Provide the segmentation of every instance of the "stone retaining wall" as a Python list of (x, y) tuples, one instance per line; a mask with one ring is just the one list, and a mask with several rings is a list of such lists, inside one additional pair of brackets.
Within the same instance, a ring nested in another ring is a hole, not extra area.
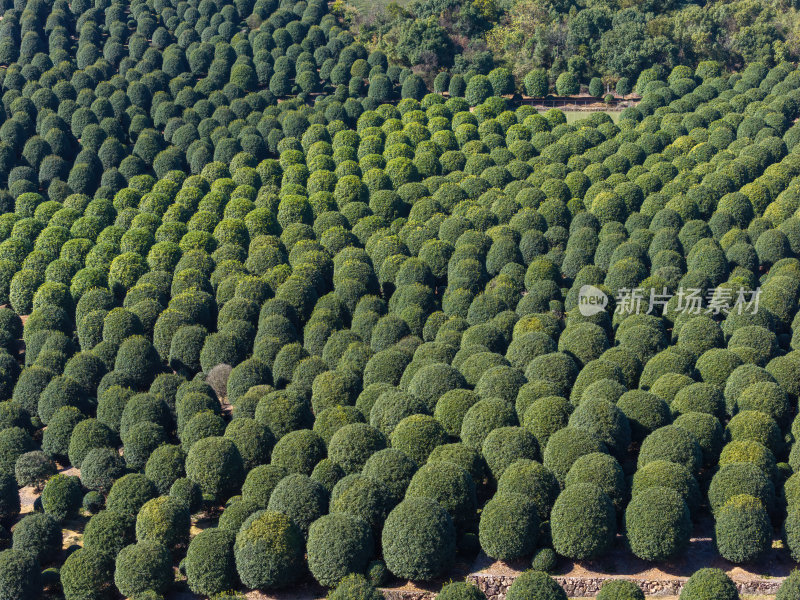
[[(467, 575), (467, 580), (473, 583), (483, 591), (489, 600), (504, 600), (507, 591), (514, 579), (514, 576), (479, 573)], [(569, 597), (593, 597), (597, 595), (603, 583), (610, 578), (587, 578), (555, 577), (554, 579), (563, 587)], [(631, 578), (649, 596), (678, 596), (687, 578), (667, 580), (646, 580)], [(782, 583), (782, 579), (758, 579), (760, 580), (737, 581), (736, 585), (741, 594), (754, 595), (774, 595)], [(432, 600), (436, 594), (432, 591), (387, 589), (383, 591), (386, 600)]]

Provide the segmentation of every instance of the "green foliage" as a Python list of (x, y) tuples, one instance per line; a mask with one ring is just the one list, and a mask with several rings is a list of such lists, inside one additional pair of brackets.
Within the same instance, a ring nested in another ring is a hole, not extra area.
[(126, 596), (134, 596), (143, 592), (151, 590), (158, 593), (164, 593), (172, 580), (171, 557), (167, 548), (155, 541), (148, 540), (127, 546), (120, 551), (116, 558), (114, 580), (117, 589)]
[(52, 515), (56, 520), (61, 521), (76, 515), (81, 505), (83, 495), (80, 479), (76, 476), (69, 476), (61, 474), (57, 474), (50, 479), (45, 486), (41, 494), (42, 506), (46, 514)]
[(479, 528), (479, 536), (482, 549), (490, 557), (501, 560), (508, 560), (530, 555), (535, 547), (539, 531), (539, 522), (536, 505), (529, 497), (513, 492), (506, 492), (502, 494), (497, 494), (486, 504), (481, 513)]
[(427, 498), (409, 498), (397, 505), (387, 517), (382, 534), (382, 552), (388, 568), (395, 576), (415, 580), (430, 580), (442, 574), (455, 560), (455, 527), (449, 514), (434, 500)]
[(549, 577), (546, 572), (531, 570), (524, 572), (513, 581), (509, 589), (506, 597), (510, 600), (521, 600), (525, 598), (540, 598), (544, 600), (567, 600), (566, 594), (556, 581)]
[(717, 548), (721, 556), (734, 563), (742, 563), (751, 561), (762, 555), (771, 547), (772, 537), (772, 527), (764, 504), (757, 498), (743, 493), (732, 497), (716, 512), (715, 537)]
[(258, 511), (247, 519), (237, 534), (234, 546), (234, 553), (238, 574), (243, 584), (250, 588), (265, 590), (285, 586), (295, 581), (299, 574), (299, 570), (303, 562), (304, 546), (303, 535), (300, 529), (284, 514), (272, 511)]
[(346, 514), (332, 514), (323, 516), (312, 523), (309, 529), (307, 548), (309, 569), (316, 580), (322, 585), (329, 587), (336, 586), (347, 574), (364, 572), (367, 564), (373, 553), (374, 544), (371, 530), (367, 523), (356, 517)]
[(587, 483), (579, 483), (565, 489), (559, 496), (554, 505), (550, 518), (554, 550), (563, 556), (574, 559), (587, 559), (598, 556), (607, 550), (613, 542), (616, 531), (616, 518), (613, 505), (610, 499), (598, 486)]
[(738, 600), (739, 596), (735, 584), (721, 569), (709, 568), (704, 568), (697, 571), (691, 576), (682, 589), (680, 596), (680, 600), (710, 600), (714, 599), (725, 600)]
[(625, 511), (625, 526), (628, 544), (635, 555), (645, 560), (667, 560), (682, 553), (688, 546), (691, 529), (691, 523), (689, 510), (679, 493), (668, 488), (650, 487), (634, 496)]
[(211, 528), (201, 532), (194, 537), (188, 546), (185, 563), (188, 586), (194, 593), (212, 596), (234, 588), (236, 581), (236, 568), (233, 550), (235, 539), (234, 533), (218, 528)]

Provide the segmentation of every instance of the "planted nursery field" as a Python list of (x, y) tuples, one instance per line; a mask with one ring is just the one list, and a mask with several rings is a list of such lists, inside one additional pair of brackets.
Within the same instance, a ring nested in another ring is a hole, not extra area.
[[(321, 0), (146, 1), (3, 1), (0, 43), (0, 600), (326, 597), (335, 600), (378, 600), (422, 592), (445, 600), (565, 600), (578, 589), (604, 600), (641, 600), (651, 575), (675, 579), (680, 600), (731, 600), (765, 592), (780, 600), (800, 600), (800, 420), (796, 417), (800, 384), (800, 69), (789, 61), (754, 62), (734, 73), (716, 63), (643, 69), (636, 85), (641, 100), (617, 114), (542, 112), (508, 99), (518, 84), (507, 68), (437, 76), (432, 94), (425, 78), (357, 39)], [(500, 587), (486, 587), (474, 575), (489, 565), (514, 572)]]

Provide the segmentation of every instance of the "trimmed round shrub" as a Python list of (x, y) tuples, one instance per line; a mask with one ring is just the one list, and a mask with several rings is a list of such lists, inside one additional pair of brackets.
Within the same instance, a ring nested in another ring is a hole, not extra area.
[(340, 428), (333, 436), (328, 445), (328, 457), (335, 463), (342, 467), (345, 474), (349, 474), (361, 471), (369, 457), (386, 447), (386, 440), (382, 433), (376, 429), (364, 423), (354, 423)]
[(739, 600), (739, 595), (734, 583), (726, 574), (723, 570), (716, 568), (704, 568), (695, 572), (688, 580), (684, 586), (678, 600)]
[(59, 572), (61, 585), (65, 598), (70, 600), (80, 598), (84, 598), (88, 600), (100, 599), (106, 596), (108, 584), (112, 581), (114, 566), (113, 558), (101, 552), (87, 548), (79, 548), (68, 556)]
[(35, 444), (29, 433), (20, 427), (10, 427), (0, 431), (0, 474), (14, 476), (16, 463), (22, 455), (35, 449)]
[(600, 600), (645, 600), (645, 595), (641, 588), (633, 581), (621, 579), (611, 579), (604, 582), (596, 598)]
[(306, 475), (293, 473), (288, 475), (279, 482), (273, 490), (268, 503), (268, 510), (281, 512), (291, 517), (294, 522), (306, 536), (311, 523), (326, 512), (328, 504), (328, 493), (323, 486)]
[(403, 452), (418, 464), (424, 464), (435, 447), (446, 443), (450, 440), (443, 428), (435, 418), (428, 415), (415, 414), (405, 418), (396, 426), (390, 438), (391, 446)]
[(691, 522), (689, 510), (681, 496), (673, 490), (660, 487), (650, 487), (634, 496), (625, 511), (625, 527), (627, 540), (632, 552), (641, 559), (653, 561), (667, 560), (683, 553), (688, 546), (691, 532)]
[(475, 585), (466, 581), (457, 581), (445, 584), (437, 595), (440, 600), (486, 600), (485, 594)]
[(147, 591), (163, 593), (173, 580), (170, 552), (165, 546), (154, 541), (147, 540), (130, 545), (122, 549), (116, 557), (114, 579), (115, 584), (120, 593), (126, 596), (135, 596)]
[(640, 468), (655, 460), (665, 460), (678, 463), (684, 466), (693, 474), (698, 473), (702, 465), (702, 451), (695, 437), (689, 432), (673, 425), (669, 425), (656, 430), (647, 437), (642, 444), (638, 459), (638, 467)]
[(484, 458), (494, 479), (498, 481), (506, 469), (510, 464), (520, 459), (539, 460), (539, 447), (535, 437), (527, 430), (521, 427), (500, 427), (491, 431), (486, 437), (483, 443), (482, 452)]
[(772, 526), (764, 504), (757, 498), (744, 494), (740, 494), (729, 499), (715, 514), (715, 525), (714, 536), (718, 552), (724, 558), (734, 563), (744, 563), (754, 560), (765, 553), (772, 545)]
[(453, 521), (448, 512), (435, 501), (429, 498), (408, 498), (402, 502), (389, 513), (382, 532), (382, 553), (388, 569), (397, 577), (415, 580), (429, 580), (441, 575), (454, 563), (456, 549), (456, 533)]
[(112, 430), (102, 423), (95, 419), (85, 419), (76, 424), (70, 437), (68, 455), (71, 463), (76, 466), (80, 466), (86, 456), (93, 448), (116, 447), (115, 435)]
[(433, 412), (440, 397), (451, 390), (468, 387), (464, 377), (458, 370), (451, 366), (443, 363), (436, 363), (423, 366), (417, 371), (408, 386), (408, 392), (424, 402), (429, 412)]
[(85, 488), (107, 494), (115, 481), (125, 474), (125, 461), (115, 448), (104, 447), (89, 450), (80, 466), (82, 484)]
[(75, 516), (80, 508), (83, 495), (80, 477), (57, 474), (46, 483), (41, 495), (42, 506), (46, 514), (51, 515), (59, 521)]
[(348, 514), (337, 513), (323, 516), (312, 523), (308, 532), (307, 553), (308, 567), (315, 579), (322, 585), (329, 587), (336, 586), (347, 574), (364, 572), (374, 550), (374, 543), (371, 530), (368, 524), (359, 518)]
[(122, 548), (134, 542), (135, 538), (135, 518), (131, 515), (124, 514), (110, 510), (102, 510), (90, 518), (85, 527), (83, 539), (84, 547), (106, 554), (113, 560)]
[(465, 389), (455, 389), (445, 393), (439, 397), (434, 410), (434, 416), (441, 423), (448, 435), (455, 437), (459, 436), (462, 428), (463, 420), (467, 412), (480, 398), (474, 391)]
[(234, 553), (237, 569), (241, 582), (248, 588), (266, 590), (285, 586), (295, 581), (303, 570), (304, 556), (304, 541), (302, 532), (287, 515), (278, 512), (263, 510), (255, 513), (248, 518), (237, 533), (234, 548)]
[(360, 574), (351, 574), (346, 576), (328, 596), (328, 600), (382, 600), (383, 594), (375, 588), (373, 583)]
[(616, 517), (612, 501), (598, 486), (586, 483), (579, 483), (567, 488), (560, 494), (553, 507), (550, 519), (553, 547), (558, 553), (568, 558), (579, 560), (590, 559), (601, 555), (612, 545), (616, 534)]
[(400, 450), (393, 448), (386, 448), (375, 453), (368, 458), (360, 474), (385, 486), (389, 493), (391, 499), (394, 504), (400, 503), (411, 480), (418, 467), (417, 463)]
[(414, 474), (406, 491), (406, 498), (429, 498), (435, 500), (449, 512), (456, 527), (460, 528), (474, 521), (477, 508), (475, 485), (469, 473), (461, 467), (450, 462), (434, 461), (424, 465)]
[(235, 533), (217, 528), (211, 528), (200, 532), (193, 538), (188, 547), (185, 560), (185, 566), (188, 586), (196, 594), (211, 596), (235, 588), (237, 580), (235, 560), (233, 550), (235, 539)]
[(137, 515), (136, 524), (136, 536), (138, 541), (150, 540), (158, 542), (169, 548), (186, 544), (189, 539), (189, 530), (190, 524), (189, 513), (186, 507), (176, 500), (168, 496), (161, 496), (148, 501), (144, 504)]
[(144, 472), (146, 477), (155, 484), (157, 490), (160, 495), (164, 495), (169, 493), (170, 488), (177, 479), (185, 476), (185, 470), (184, 466), (186, 456), (182, 449), (177, 445), (163, 444), (153, 451), (147, 461)]
[(545, 572), (530, 570), (524, 572), (516, 578), (515, 578), (506, 595), (506, 600), (528, 600), (534, 598), (544, 600), (567, 600), (567, 594), (560, 585)]
[[(17, 484), (21, 487), (28, 486), (33, 486), (40, 489), (48, 479), (57, 472), (56, 464), (42, 451), (35, 450), (21, 455), (17, 460), (15, 466), (15, 476)], [(3, 520), (3, 511), (0, 509), (0, 520)], [(5, 477), (11, 477), (4, 475), (0, 477), (0, 482)], [(0, 484), (0, 489), (2, 489), (4, 484)]]
[(24, 516), (13, 528), (12, 543), (13, 549), (28, 554), (43, 565), (55, 560), (62, 548), (62, 535), (59, 523), (52, 515), (41, 513), (35, 513)]
[(621, 512), (627, 493), (627, 485), (624, 472), (614, 457), (603, 453), (592, 453), (581, 456), (577, 459), (570, 469), (565, 480), (565, 487), (580, 483), (590, 483), (598, 486), (610, 497), (617, 510)]
[(663, 460), (655, 460), (637, 470), (632, 479), (631, 492), (632, 497), (652, 487), (665, 487), (678, 493), (686, 503), (692, 513), (699, 507), (701, 499), (700, 489), (696, 479), (684, 466), (674, 462)]
[(242, 459), (235, 444), (229, 438), (212, 436), (198, 440), (191, 448), (188, 453), (185, 466), (187, 477), (199, 485), (203, 493), (221, 499), (236, 492), (244, 480), (244, 469)]
[(466, 445), (477, 450), (482, 448), (484, 442), (491, 431), (498, 428), (518, 425), (516, 414), (512, 405), (498, 398), (491, 398), (480, 400), (470, 407), (464, 416), (460, 433), (461, 441)]
[(584, 399), (577, 407), (570, 417), (568, 426), (586, 430), (594, 434), (617, 456), (622, 456), (629, 446), (631, 439), (631, 429), (627, 417), (616, 405), (609, 401), (601, 398)]
[(112, 486), (107, 498), (106, 506), (108, 510), (116, 511), (121, 514), (135, 516), (143, 505), (149, 500), (157, 496), (157, 490), (154, 484), (141, 473), (130, 473), (117, 480)]
[(510, 560), (530, 555), (535, 550), (539, 529), (539, 520), (535, 503), (527, 496), (513, 492), (497, 493), (482, 509), (479, 525), (479, 538), (482, 550), (492, 558), (500, 560)]
[(310, 475), (315, 465), (325, 457), (325, 445), (320, 436), (308, 429), (301, 429), (285, 434), (276, 444), (272, 453), (272, 464), (284, 468), (289, 472)]
[(541, 521), (549, 520), (550, 512), (555, 501), (559, 494), (559, 485), (554, 475), (545, 467), (536, 461), (523, 459), (511, 463), (498, 482), (497, 493), (519, 493), (533, 500), (537, 508), (537, 512)]
[(563, 484), (570, 469), (576, 460), (581, 456), (596, 452), (606, 452), (606, 446), (596, 435), (587, 430), (574, 427), (566, 427), (554, 433), (550, 438), (543, 454), (543, 463), (555, 476), (559, 482)]
[(274, 465), (260, 465), (247, 473), (246, 478), (242, 486), (242, 499), (253, 503), (261, 509), (266, 509), (271, 495), (277, 485), (288, 473), (284, 468)]
[(39, 598), (42, 593), (42, 580), (41, 569), (34, 557), (22, 551), (14, 549), (8, 549), (0, 552), (0, 588), (3, 600), (20, 600), (28, 598)]

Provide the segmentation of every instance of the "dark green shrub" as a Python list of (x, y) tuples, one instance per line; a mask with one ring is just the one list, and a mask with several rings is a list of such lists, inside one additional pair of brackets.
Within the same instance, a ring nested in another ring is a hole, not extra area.
[(370, 527), (362, 519), (346, 514), (332, 514), (323, 516), (312, 523), (309, 529), (307, 549), (309, 571), (319, 583), (328, 587), (335, 586), (349, 573), (360, 573), (364, 571), (373, 552), (374, 544)]
[(625, 510), (625, 526), (628, 543), (633, 553), (641, 559), (653, 561), (670, 559), (684, 552), (688, 545), (691, 532), (691, 523), (689, 509), (679, 494), (671, 489), (659, 487), (651, 487), (635, 495)]
[(379, 430), (386, 436), (390, 436), (397, 424), (406, 417), (415, 414), (425, 414), (429, 412), (427, 405), (421, 400), (407, 392), (392, 388), (379, 395), (369, 412), (369, 420), (371, 425)]
[(800, 572), (795, 568), (783, 582), (777, 592), (776, 596), (776, 600), (790, 600), (799, 596), (800, 594)]
[(325, 445), (321, 438), (310, 429), (301, 429), (288, 433), (278, 440), (273, 450), (272, 457), (272, 464), (285, 468), (289, 472), (310, 475), (315, 465), (325, 457)]
[(176, 500), (186, 507), (190, 514), (195, 513), (200, 508), (203, 501), (203, 492), (198, 484), (185, 477), (177, 479), (170, 488), (168, 495)]
[(280, 481), (287, 476), (288, 472), (284, 469), (275, 465), (259, 465), (247, 473), (246, 478), (242, 486), (242, 499), (254, 503), (261, 509), (266, 509), (272, 492)]
[(83, 510), (90, 514), (96, 514), (104, 508), (105, 504), (105, 498), (100, 492), (94, 491), (89, 491), (83, 496), (82, 505)]
[(444, 585), (437, 596), (441, 600), (485, 600), (486, 596), (478, 587), (471, 583), (464, 581), (462, 582), (451, 582)]
[(76, 515), (80, 507), (83, 494), (80, 479), (76, 476), (69, 476), (61, 474), (57, 474), (50, 479), (43, 489), (41, 497), (43, 510), (48, 514), (53, 516), (56, 520), (61, 521)]
[(325, 513), (328, 503), (328, 494), (324, 487), (319, 483), (310, 479), (307, 475), (292, 473), (283, 478), (275, 487), (269, 499), (268, 510), (281, 512), (291, 517), (293, 522), (300, 528), (304, 535), (307, 535), (311, 523)]
[(497, 428), (518, 425), (516, 414), (512, 405), (498, 398), (489, 398), (477, 402), (468, 410), (463, 419), (460, 437), (464, 444), (475, 449), (480, 449), (490, 432)]
[(135, 539), (135, 520), (134, 516), (110, 510), (102, 510), (92, 517), (85, 526), (83, 539), (84, 547), (107, 555), (114, 559), (120, 550), (127, 545), (133, 543)]
[(479, 535), (481, 547), (488, 556), (501, 560), (508, 560), (530, 555), (536, 546), (539, 529), (539, 520), (535, 503), (527, 496), (512, 492), (497, 493), (484, 507), (481, 514), (479, 526)]
[(164, 593), (173, 579), (170, 552), (166, 547), (157, 542), (148, 540), (139, 542), (123, 548), (116, 557), (114, 579), (115, 584), (120, 593), (126, 596), (134, 596), (147, 591), (153, 591), (159, 593)]
[(374, 586), (374, 584), (369, 581), (361, 574), (351, 574), (346, 576), (328, 596), (328, 600), (380, 600), (384, 596)]
[(30, 555), (35, 560), (42, 564), (46, 564), (55, 560), (62, 548), (62, 536), (59, 522), (52, 515), (41, 513), (33, 513), (22, 518), (13, 528), (12, 545), (13, 549)]
[(107, 509), (125, 515), (135, 516), (143, 505), (149, 500), (157, 496), (157, 490), (154, 484), (141, 473), (130, 473), (117, 480), (112, 486), (107, 498)]
[(744, 494), (740, 494), (729, 499), (715, 514), (715, 540), (718, 551), (723, 558), (735, 563), (744, 563), (754, 560), (765, 553), (772, 545), (772, 527), (764, 504), (757, 498)]
[(391, 436), (391, 446), (403, 452), (418, 464), (424, 464), (434, 448), (449, 441), (447, 434), (439, 423), (431, 416), (417, 414), (404, 418), (395, 428)]
[(68, 455), (71, 463), (76, 466), (81, 465), (84, 459), (90, 450), (97, 448), (111, 447), (112, 448), (116, 447), (116, 437), (111, 429), (96, 419), (85, 419), (76, 424), (70, 437), (70, 441), (68, 451)]
[(328, 445), (328, 457), (335, 463), (341, 466), (345, 473), (348, 474), (360, 471), (370, 456), (386, 447), (386, 441), (383, 435), (378, 430), (363, 423), (354, 423), (340, 428), (333, 436)]
[(185, 476), (185, 454), (178, 445), (164, 444), (155, 449), (151, 454), (146, 463), (144, 472), (146, 477), (155, 484), (157, 490), (160, 495), (168, 494), (171, 486), (178, 479)]
[(435, 418), (441, 423), (448, 435), (455, 437), (459, 436), (462, 426), (464, 417), (469, 409), (479, 400), (479, 396), (475, 392), (465, 389), (455, 389), (445, 393), (439, 397), (435, 407), (434, 414)]
[(665, 487), (678, 493), (686, 503), (692, 513), (699, 507), (701, 498), (699, 486), (693, 475), (682, 465), (674, 462), (663, 460), (655, 460), (637, 470), (633, 477), (630, 496), (634, 497), (643, 491), (652, 487)]
[(140, 470), (144, 468), (148, 459), (154, 450), (168, 441), (168, 436), (166, 431), (161, 425), (148, 421), (143, 421), (132, 426), (123, 439), (123, 452), (126, 463), (131, 470)]
[(185, 466), (187, 477), (194, 482), (198, 484), (204, 494), (209, 495), (219, 500), (231, 495), (236, 492), (244, 480), (244, 470), (241, 456), (235, 444), (227, 438), (221, 437), (207, 437), (197, 441), (191, 448), (188, 453)]
[(64, 406), (74, 406), (85, 412), (86, 408), (86, 402), (85, 397), (78, 383), (67, 377), (60, 376), (52, 379), (47, 386), (42, 392), (39, 398), (37, 410), (42, 423), (47, 424), (58, 409)]
[(17, 600), (40, 597), (42, 593), (42, 582), (41, 569), (34, 557), (27, 553), (16, 549), (8, 549), (0, 552), (0, 589), (3, 593), (2, 600)]
[(248, 500), (236, 499), (231, 499), (226, 505), (224, 510), (218, 522), (218, 527), (231, 532), (235, 534), (241, 527), (241, 526), (248, 517), (259, 509), (258, 505)]
[(621, 579), (611, 579), (604, 582), (597, 596), (599, 600), (645, 600), (645, 595), (641, 588), (633, 581)]
[(81, 482), (86, 489), (98, 491), (104, 494), (108, 493), (115, 480), (125, 474), (125, 461), (115, 448), (102, 447), (90, 450), (86, 455), (80, 466), (81, 472)]
[(158, 542), (168, 548), (172, 548), (179, 545), (184, 545), (188, 542), (190, 522), (188, 509), (176, 500), (167, 496), (161, 496), (145, 502), (137, 515), (136, 522), (136, 537), (139, 542), (147, 540)]
[(539, 448), (535, 437), (527, 430), (521, 427), (500, 427), (489, 432), (483, 443), (482, 452), (493, 478), (499, 480), (506, 468), (512, 463), (519, 459), (530, 459), (535, 460), (539, 459)]
[(59, 572), (61, 585), (64, 593), (64, 597), (69, 600), (81, 598), (88, 600), (100, 600), (106, 596), (107, 588), (113, 579), (114, 562), (112, 558), (101, 552), (86, 548), (79, 548), (68, 556)]
[(622, 468), (613, 456), (603, 453), (590, 453), (580, 457), (574, 462), (565, 479), (565, 487), (580, 483), (590, 483), (598, 486), (610, 497), (616, 509), (621, 512), (627, 493), (627, 485)]
[(361, 471), (362, 475), (383, 484), (389, 492), (393, 504), (399, 503), (402, 499), (414, 474), (418, 468), (417, 464), (403, 452), (395, 448), (386, 448), (375, 453), (367, 459)]
[(302, 570), (304, 554), (304, 543), (302, 531), (284, 514), (271, 511), (259, 511), (250, 516), (236, 535), (234, 553), (238, 574), (245, 587), (265, 590), (285, 586), (296, 580)]
[(187, 581), (188, 586), (194, 593), (211, 596), (235, 588), (237, 579), (233, 547), (235, 540), (235, 533), (217, 528), (213, 528), (202, 531), (194, 537), (188, 547), (185, 562)]
[(22, 455), (35, 449), (35, 444), (29, 433), (20, 427), (10, 427), (0, 431), (0, 474), (14, 476), (16, 462)]
[(544, 572), (530, 570), (524, 572), (516, 578), (514, 580), (506, 595), (507, 600), (523, 600), (533, 598), (544, 600), (567, 600), (566, 594), (559, 584)]
[(268, 462), (271, 451), (275, 443), (274, 436), (268, 428), (253, 419), (245, 418), (237, 418), (230, 422), (225, 430), (224, 437), (231, 439), (237, 447), (242, 458), (245, 472), (249, 471), (256, 466)]
[(565, 489), (559, 496), (555, 503), (550, 517), (553, 546), (558, 553), (568, 558), (581, 560), (599, 556), (610, 547), (616, 534), (616, 518), (613, 504), (608, 496), (596, 485), (585, 483), (579, 483)]
[(467, 471), (459, 466), (449, 462), (439, 461), (434, 461), (422, 466), (413, 476), (406, 491), (406, 498), (430, 498), (436, 501), (449, 512), (457, 528), (462, 528), (474, 521), (477, 504), (475, 492), (475, 484)]
[(344, 476), (332, 489), (330, 506), (331, 512), (347, 513), (360, 518), (369, 523), (375, 533), (379, 533), (391, 504), (387, 488), (379, 482), (358, 474)]
[(15, 475), (17, 483), (20, 487), (29, 486), (40, 489), (44, 485), (45, 481), (57, 472), (56, 464), (42, 451), (35, 450), (27, 453), (20, 456), (15, 465)]
[(445, 393), (455, 389), (468, 387), (462, 374), (452, 366), (442, 363), (435, 363), (424, 366), (417, 371), (408, 386), (409, 393), (423, 401), (428, 408), (429, 413), (433, 411), (439, 398)]
[(565, 427), (551, 435), (543, 454), (543, 463), (555, 476), (560, 483), (564, 482), (571, 467), (580, 456), (596, 452), (606, 452), (606, 446), (596, 435), (587, 430), (574, 427)]
[(541, 571), (549, 574), (554, 572), (557, 565), (557, 556), (554, 550), (551, 548), (544, 547), (536, 551), (531, 562), (531, 569), (535, 571)]
[(639, 469), (654, 460), (665, 460), (678, 463), (684, 466), (693, 474), (699, 472), (702, 462), (702, 451), (697, 441), (692, 434), (673, 425), (669, 425), (656, 430), (647, 437), (642, 444), (638, 460)]
[(434, 578), (444, 573), (454, 561), (456, 548), (455, 541), (456, 534), (453, 522), (448, 512), (436, 502), (428, 498), (409, 498), (400, 503), (387, 517), (382, 534), (382, 548), (384, 559), (390, 571), (398, 577), (416, 580), (425, 580)]
[(670, 406), (665, 401), (651, 393), (638, 390), (632, 390), (623, 394), (616, 403), (618, 407), (627, 418), (630, 425), (632, 440), (639, 443), (655, 430), (671, 423)]

